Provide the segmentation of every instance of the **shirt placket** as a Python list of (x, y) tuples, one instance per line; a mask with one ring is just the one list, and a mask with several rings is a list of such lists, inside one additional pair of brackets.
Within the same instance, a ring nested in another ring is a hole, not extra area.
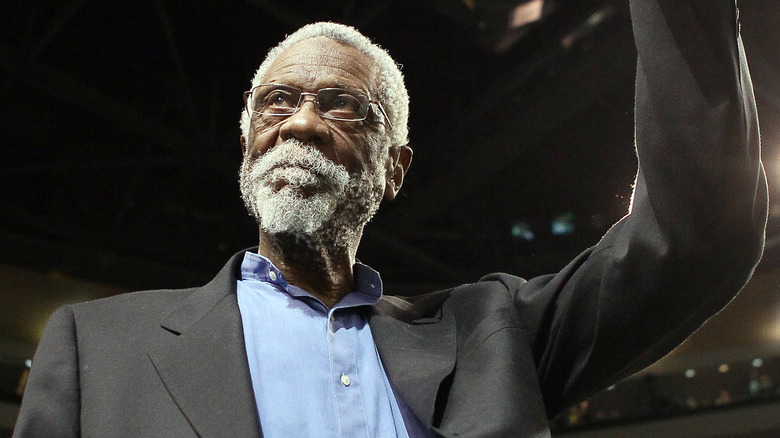
[(350, 329), (344, 326), (342, 319), (338, 316), (338, 309), (331, 309), (328, 318), (328, 329), (327, 333), (334, 401), (341, 437), (348, 437), (367, 436), (365, 412), (360, 385), (360, 379), (356, 356), (350, 337)]

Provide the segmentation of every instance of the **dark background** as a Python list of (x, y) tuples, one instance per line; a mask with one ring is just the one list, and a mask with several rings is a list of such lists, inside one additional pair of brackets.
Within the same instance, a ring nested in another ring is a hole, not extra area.
[[(627, 0), (545, 0), (541, 20), (513, 29), (510, 17), (523, 0), (440, 0), (328, 1), (234, 0), (223, 1), (147, 0), (133, 2), (12, 0), (0, 6), (0, 254), (5, 338), (34, 344), (40, 331), (24, 331), (35, 305), (68, 302), (135, 289), (190, 286), (205, 283), (234, 252), (256, 244), (256, 226), (244, 211), (236, 183), (241, 156), (238, 125), (243, 93), (268, 48), (308, 21), (331, 20), (354, 25), (388, 50), (403, 67), (411, 97), (410, 140), (416, 156), (399, 199), (385, 204), (368, 228), (358, 257), (381, 272), (389, 293), (414, 294), (478, 278), (491, 271), (506, 271), (527, 277), (560, 269), (569, 259), (593, 243), (627, 211), (636, 165), (633, 144), (633, 89), (635, 58)], [(756, 88), (770, 187), (777, 185), (776, 163), (780, 145), (780, 3), (775, 0), (741, 0), (743, 31)], [(773, 209), (765, 259), (760, 269), (768, 272), (777, 266), (777, 219), (780, 209)], [(71, 286), (91, 293), (66, 293), (56, 286), (67, 278)]]
[[(626, 1), (546, 1), (542, 21), (516, 29), (507, 28), (516, 1), (240, 1), (202, 2), (161, 0), (133, 2), (75, 1), (6, 1), (1, 18), (0, 83), (2, 160), (0, 164), (0, 240), (4, 245), (1, 262), (70, 274), (128, 288), (184, 286), (206, 281), (232, 253), (255, 243), (257, 234), (239, 199), (236, 174), (240, 159), (238, 119), (242, 106), (241, 94), (267, 49), (300, 25), (315, 20), (334, 20), (354, 25), (384, 47), (402, 64), (412, 98), (410, 134), (416, 157), (400, 199), (385, 206), (369, 228), (359, 257), (381, 271), (392, 292), (413, 293), (428, 284), (444, 285), (475, 279), (486, 272), (501, 270), (528, 276), (556, 269), (599, 237), (626, 212), (636, 165), (632, 143), (632, 105), (635, 56)], [(743, 25), (757, 91), (767, 165), (773, 170), (778, 140), (778, 23), (780, 4), (772, 0), (742, 0)], [(561, 216), (574, 232), (556, 236), (550, 226)], [(512, 235), (532, 230), (532, 241)]]
[[(244, 211), (237, 185), (242, 94), (268, 48), (305, 23), (328, 19), (354, 25), (385, 48), (403, 67), (411, 97), (410, 139), (416, 155), (399, 199), (385, 204), (367, 230), (358, 257), (381, 272), (389, 294), (414, 294), (477, 279), (490, 271), (505, 271), (528, 277), (557, 270), (596, 240), (627, 211), (636, 164), (633, 142), (633, 84), (636, 58), (626, 0), (545, 0), (540, 21), (515, 28), (509, 23), (523, 0), (344, 0), (340, 1), (234, 0), (218, 1), (150, 0), (118, 2), (91, 0), (8, 0), (0, 5), (0, 360), (0, 399), (18, 403), (29, 360), (50, 312), (59, 305), (142, 288), (186, 287), (205, 283), (235, 251), (257, 244), (256, 226)], [(780, 351), (779, 207), (772, 203), (767, 248), (754, 280), (735, 302), (683, 346), (686, 356), (668, 359), (659, 369), (677, 381), (688, 366), (713, 371), (728, 360), (736, 370), (762, 354), (780, 379)], [(780, 3), (776, 0), (740, 0), (742, 27), (756, 91), (770, 191), (780, 184), (777, 159), (780, 149)], [(15, 414), (0, 404), (0, 435), (9, 431)], [(711, 378), (696, 380), (700, 393), (719, 393)], [(636, 407), (638, 402), (620, 398), (616, 404)]]

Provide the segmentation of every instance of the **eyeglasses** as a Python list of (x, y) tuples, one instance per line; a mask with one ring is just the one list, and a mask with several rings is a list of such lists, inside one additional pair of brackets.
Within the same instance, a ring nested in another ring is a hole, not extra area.
[(265, 116), (282, 117), (288, 117), (297, 111), (307, 96), (312, 96), (318, 113), (322, 118), (341, 121), (361, 121), (367, 118), (370, 104), (376, 104), (387, 122), (388, 126), (392, 129), (392, 125), (381, 103), (360, 92), (342, 88), (322, 88), (315, 93), (305, 92), (295, 87), (281, 84), (261, 84), (244, 93), (247, 112), (251, 117), (253, 113)]

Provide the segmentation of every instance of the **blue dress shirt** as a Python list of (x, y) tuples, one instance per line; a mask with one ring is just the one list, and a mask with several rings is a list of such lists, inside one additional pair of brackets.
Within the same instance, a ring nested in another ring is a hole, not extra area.
[(380, 359), (367, 320), (367, 307), (376, 304), (382, 294), (382, 284), (378, 273), (369, 267), (358, 263), (354, 266), (355, 290), (329, 309), (318, 299), (301, 288), (288, 284), (280, 271), (265, 257), (247, 251), (241, 267), (242, 276), (237, 285), (238, 302), (241, 314), (250, 372), (262, 431), (265, 438), (287, 437), (418, 437), (433, 436), (411, 413), (403, 401), (395, 396)]

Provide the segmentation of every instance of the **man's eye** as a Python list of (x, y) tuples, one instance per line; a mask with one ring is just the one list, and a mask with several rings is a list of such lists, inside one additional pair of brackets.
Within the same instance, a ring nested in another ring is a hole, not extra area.
[(354, 97), (347, 95), (341, 95), (336, 98), (333, 103), (333, 108), (336, 109), (348, 111), (357, 111), (360, 105), (358, 101)]
[(273, 108), (290, 108), (295, 106), (297, 102), (290, 93), (282, 90), (276, 90), (268, 94), (265, 100), (267, 106)]

